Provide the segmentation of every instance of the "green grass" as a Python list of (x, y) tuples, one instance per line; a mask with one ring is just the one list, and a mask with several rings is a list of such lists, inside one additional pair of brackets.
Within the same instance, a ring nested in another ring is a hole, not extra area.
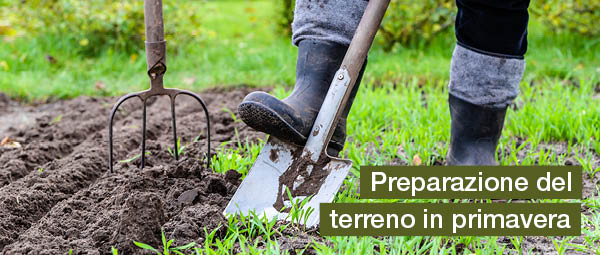
[[(297, 50), (291, 43), (290, 38), (276, 34), (272, 1), (247, 2), (243, 1), (199, 1), (192, 5), (203, 14), (203, 26), (199, 29), (201, 42), (190, 44), (178, 42), (179, 48), (168, 47), (168, 71), (165, 76), (165, 85), (198, 90), (208, 87), (246, 84), (255, 86), (274, 85), (293, 86)], [(45, 34), (35, 38), (23, 37), (12, 40), (4, 39), (0, 54), (0, 70), (0, 91), (13, 97), (28, 100), (44, 100), (50, 98), (68, 98), (80, 95), (119, 95), (131, 91), (144, 89), (149, 86), (148, 79), (145, 73), (145, 59), (143, 51), (131, 54), (108, 50), (96, 58), (85, 58), (78, 55), (79, 47), (94, 47), (74, 45), (67, 35)], [(553, 78), (572, 80), (587, 79), (600, 74), (600, 39), (593, 40), (572, 34), (553, 34), (532, 18), (529, 30), (529, 50), (527, 54), (528, 65), (525, 76), (526, 81)], [(408, 79), (415, 78), (422, 84), (432, 80), (446, 82), (448, 76), (449, 62), (455, 40), (452, 32), (447, 32), (429, 44), (409, 48), (397, 47), (394, 52), (385, 52), (377, 43), (371, 51), (365, 80), (372, 80), (379, 84), (387, 82), (402, 84)], [(50, 55), (57, 63), (47, 60)]]
[[(348, 121), (349, 137), (342, 155), (354, 161), (353, 175), (345, 180), (344, 187), (335, 198), (336, 202), (375, 202), (388, 200), (359, 200), (356, 189), (360, 173), (358, 165), (380, 165), (394, 163), (413, 164), (419, 158), (425, 166), (442, 161), (446, 156), (450, 127), (450, 121), (447, 102), (447, 83), (450, 58), (455, 41), (451, 31), (429, 44), (405, 48), (399, 47), (393, 52), (385, 52), (377, 45), (370, 51), (368, 68)], [(569, 162), (582, 165), (586, 174), (594, 179), (600, 170), (598, 159), (600, 151), (600, 38), (591, 39), (572, 34), (555, 34), (532, 19), (529, 30), (529, 45), (525, 75), (515, 107), (510, 108), (498, 150), (502, 165), (563, 165)], [(274, 94), (281, 98), (287, 95), (294, 81), (296, 51), (289, 39), (275, 33), (272, 2), (210, 1), (197, 3), (198, 11), (204, 13), (202, 32), (205, 38), (201, 43), (168, 49), (168, 70), (165, 85), (197, 90), (215, 86), (233, 86), (244, 84), (255, 86), (275, 86)], [(40, 101), (56, 98), (69, 98), (81, 95), (108, 96), (144, 89), (148, 86), (143, 52), (132, 54), (108, 51), (96, 58), (81, 58), (66, 38), (54, 34), (31, 38), (19, 38), (11, 42), (4, 42), (0, 50), (0, 91), (12, 97), (28, 101)], [(454, 254), (457, 247), (465, 247), (465, 253), (488, 254), (508, 252), (529, 252), (522, 248), (523, 237), (511, 237), (512, 247), (497, 243), (497, 237), (325, 237), (326, 242), (314, 242), (309, 246), (322, 254)], [(251, 254), (284, 254), (276, 240), (285, 229), (299, 227), (293, 224), (276, 225), (271, 221), (257, 217), (241, 218), (229, 217), (225, 238), (216, 238), (213, 230), (207, 229), (207, 239), (192, 254), (214, 254), (228, 252), (236, 245)], [(568, 255), (573, 249), (590, 254), (600, 254), (600, 200), (597, 190), (594, 196), (580, 200), (588, 209), (582, 217), (582, 243), (571, 238), (551, 237), (557, 252)], [(247, 141), (236, 133), (237, 148), (223, 143), (212, 161), (216, 173), (234, 169), (245, 175), (263, 145)], [(412, 203), (432, 200), (391, 200)], [(55, 65), (46, 59), (48, 55), (56, 59)], [(559, 144), (566, 149), (557, 151)]]

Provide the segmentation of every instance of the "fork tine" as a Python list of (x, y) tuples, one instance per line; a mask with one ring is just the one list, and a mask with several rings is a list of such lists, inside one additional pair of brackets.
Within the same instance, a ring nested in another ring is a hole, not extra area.
[(175, 96), (169, 97), (171, 100), (171, 106), (172, 120), (173, 134), (174, 150), (174, 154), (176, 161), (179, 159), (178, 152), (178, 147), (176, 127), (176, 121), (175, 102)]
[(201, 105), (204, 111), (206, 119), (207, 127), (207, 152), (206, 156), (207, 162), (207, 167), (211, 167), (211, 149), (210, 140), (211, 142), (210, 135), (210, 119), (208, 111), (206, 106), (204, 102), (199, 95), (196, 94), (192, 92), (184, 90), (179, 90), (179, 94), (184, 94), (192, 97), (198, 101)]
[(142, 146), (141, 162), (140, 169), (143, 169), (145, 165), (145, 151), (146, 133), (146, 100), (143, 100), (143, 115), (142, 120), (143, 118), (142, 133), (142, 143), (141, 148)]
[(139, 168), (144, 169), (146, 161), (145, 155), (146, 136), (147, 108), (147, 99), (152, 96), (161, 95), (168, 95), (171, 101), (171, 108), (173, 131), (173, 136), (175, 159), (179, 161), (179, 155), (178, 151), (179, 147), (177, 143), (176, 119), (175, 102), (177, 95), (184, 94), (192, 97), (198, 101), (202, 107), (207, 121), (207, 146), (207, 153), (199, 156), (206, 156), (207, 167), (211, 167), (210, 120), (209, 112), (206, 105), (199, 95), (189, 91), (174, 89), (175, 90), (168, 89), (165, 91), (150, 93), (146, 91), (137, 92), (128, 94), (120, 98), (112, 108), (109, 120), (109, 164), (111, 173), (113, 173), (113, 127), (114, 117), (120, 105), (125, 101), (133, 97), (139, 97), (143, 104), (142, 122), (141, 162)]
[(139, 93), (131, 93), (121, 97), (113, 107), (109, 118), (109, 165), (111, 173), (113, 173), (113, 124), (114, 116), (120, 105), (125, 101), (133, 97), (135, 97), (139, 95)]

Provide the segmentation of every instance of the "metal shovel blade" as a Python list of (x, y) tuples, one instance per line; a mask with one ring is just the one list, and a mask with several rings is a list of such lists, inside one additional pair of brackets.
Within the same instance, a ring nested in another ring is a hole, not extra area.
[[(249, 172), (225, 209), (223, 214), (239, 214), (248, 216), (252, 210), (258, 218), (264, 216), (270, 220), (276, 218), (280, 220), (288, 220), (288, 213), (292, 203), (289, 198), (288, 189), (292, 194), (303, 186), (297, 181), (289, 187), (283, 183), (280, 179), (285, 172), (289, 170), (292, 163), (297, 164), (304, 160), (300, 158), (303, 148), (290, 143), (284, 142), (274, 137), (270, 137), (263, 148)], [(313, 197), (300, 209), (312, 212), (303, 224), (309, 227), (319, 224), (319, 203), (331, 203), (340, 188), (352, 165), (353, 161), (334, 157), (327, 156), (326, 164), (318, 166), (307, 164), (306, 168), (315, 168), (314, 174), (319, 174), (324, 177), (314, 184), (319, 186), (316, 194), (312, 191)], [(291, 198), (297, 204), (308, 196), (298, 195)], [(311, 185), (311, 189), (316, 187)]]

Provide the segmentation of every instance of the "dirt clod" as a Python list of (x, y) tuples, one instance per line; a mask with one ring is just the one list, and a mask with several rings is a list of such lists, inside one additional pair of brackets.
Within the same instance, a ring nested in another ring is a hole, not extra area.
[(196, 201), (197, 198), (199, 194), (198, 190), (194, 189), (192, 189), (184, 192), (177, 198), (177, 202), (180, 204), (190, 204)]
[(223, 178), (217, 177), (211, 177), (208, 184), (207, 188), (207, 192), (219, 194), (219, 195), (224, 196), (227, 194), (227, 188), (225, 182)]
[(225, 179), (227, 182), (237, 186), (241, 181), (242, 174), (234, 170), (228, 170), (225, 174)]

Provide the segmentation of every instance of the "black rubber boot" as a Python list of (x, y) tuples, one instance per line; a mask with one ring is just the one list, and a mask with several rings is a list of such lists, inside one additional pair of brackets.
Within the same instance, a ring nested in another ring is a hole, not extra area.
[(475, 105), (453, 96), (449, 95), (449, 102), (451, 118), (451, 135), (450, 146), (446, 160), (448, 165), (497, 165), (495, 159), (496, 149), (502, 130), (507, 108), (491, 108)]
[[(292, 142), (299, 145), (304, 145), (336, 72), (340, 67), (348, 47), (333, 43), (315, 40), (302, 40), (298, 46), (298, 57), (296, 69), (296, 83), (292, 92), (287, 98), (280, 100), (264, 92), (254, 92), (249, 94), (238, 107), (238, 111), (241, 118), (247, 125), (257, 130), (271, 135), (283, 140)], [(346, 106), (343, 111), (327, 149), (327, 153), (332, 156), (337, 156), (344, 146), (346, 135), (346, 118), (349, 112), (360, 83), (366, 62), (360, 73)]]

